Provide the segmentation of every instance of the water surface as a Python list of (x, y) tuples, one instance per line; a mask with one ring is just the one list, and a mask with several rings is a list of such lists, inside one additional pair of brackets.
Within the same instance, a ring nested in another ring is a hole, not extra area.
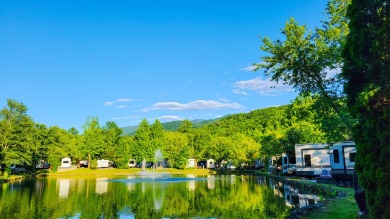
[(156, 180), (138, 176), (126, 176), (111, 178), (106, 177), (94, 178), (55, 178), (51, 177), (32, 180), (26, 180), (2, 185), (0, 189), (0, 218), (110, 218), (139, 218), (143, 219), (156, 218), (281, 218), (292, 208), (296, 208), (315, 203), (318, 197), (310, 194), (301, 194), (293, 188), (265, 177), (259, 176), (216, 176), (212, 175), (200, 176), (188, 175), (172, 177)]

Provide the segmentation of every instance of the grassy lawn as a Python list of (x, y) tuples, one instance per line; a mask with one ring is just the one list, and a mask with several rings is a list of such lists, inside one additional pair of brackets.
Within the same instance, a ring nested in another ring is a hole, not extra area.
[(333, 187), (334, 189), (342, 191), (346, 193), (347, 195), (346, 197), (333, 199), (326, 203), (326, 207), (325, 208), (318, 211), (311, 212), (308, 216), (303, 217), (301, 218), (312, 219), (347, 219), (356, 218), (357, 214), (359, 211), (358, 207), (354, 198), (354, 189), (352, 188), (347, 188), (339, 187), (332, 185), (325, 185), (328, 186)]

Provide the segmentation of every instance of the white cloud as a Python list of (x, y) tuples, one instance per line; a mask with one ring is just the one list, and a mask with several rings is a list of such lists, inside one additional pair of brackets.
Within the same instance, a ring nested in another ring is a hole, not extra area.
[(257, 68), (255, 67), (257, 66), (252, 65), (248, 66), (244, 68), (243, 68), (239, 70), (248, 71), (253, 71)]
[(220, 102), (211, 100), (198, 100), (191, 102), (187, 103), (169, 102), (162, 102), (154, 104), (151, 108), (145, 109), (142, 111), (157, 110), (197, 110), (214, 109), (231, 108), (238, 109), (243, 107), (240, 104), (231, 102), (225, 103)]
[[(106, 106), (111, 106), (117, 103), (130, 102), (134, 101), (133, 99), (123, 98), (119, 98), (113, 101), (109, 101), (103, 102), (103, 105)], [(116, 108), (120, 108), (122, 107), (118, 107)]]
[(116, 108), (127, 108), (127, 106), (121, 105), (119, 106), (114, 107)]
[(249, 95), (248, 94), (248, 93), (244, 91), (247, 90), (252, 91), (264, 96), (275, 96), (280, 95), (287, 92), (292, 92), (293, 88), (287, 85), (279, 84), (273, 81), (272, 81), (268, 78), (263, 80), (261, 77), (257, 77), (257, 78), (245, 81), (238, 81), (234, 84), (234, 88), (236, 88), (232, 91), (237, 94)]
[(131, 102), (132, 100), (133, 99), (124, 98), (120, 98), (116, 100), (118, 101), (116, 102)]
[(163, 116), (156, 118), (158, 119), (162, 121), (168, 122), (166, 121), (173, 121), (182, 120), (184, 119), (178, 116), (174, 116), (172, 115), (170, 116)]
[(241, 94), (246, 96), (250, 95), (246, 92), (238, 89), (234, 89), (233, 92), (233, 93), (237, 94)]
[(105, 106), (109, 106), (113, 105), (114, 102), (107, 101), (102, 104)]

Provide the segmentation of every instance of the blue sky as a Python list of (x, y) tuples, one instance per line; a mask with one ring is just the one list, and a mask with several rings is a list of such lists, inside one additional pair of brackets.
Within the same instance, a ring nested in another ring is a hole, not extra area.
[(181, 119), (211, 119), (230, 114), (246, 112), (265, 107), (288, 104), (297, 95), (291, 88), (279, 85), (275, 88), (269, 88), (274, 84), (260, 71), (250, 71), (252, 63), (260, 62), (262, 53), (259, 49), (261, 43), (260, 36), (268, 36), (272, 39), (283, 39), (280, 30), (291, 16), (296, 18), (300, 24), (306, 24), (310, 27), (321, 26), (319, 21), (325, 19), (324, 11), (327, 3), (323, 0), (228, 1), (210, 0), (124, 1), (69, 1), (18, 1), (0, 0), (0, 106), (5, 107), (7, 98), (12, 98), (23, 103), (29, 108), (28, 113), (36, 122), (52, 126), (56, 125), (66, 129), (74, 127), (80, 130), (88, 116), (97, 116), (102, 126), (108, 121), (115, 121), (120, 127), (136, 125), (145, 117), (152, 124), (156, 118), (163, 122)]

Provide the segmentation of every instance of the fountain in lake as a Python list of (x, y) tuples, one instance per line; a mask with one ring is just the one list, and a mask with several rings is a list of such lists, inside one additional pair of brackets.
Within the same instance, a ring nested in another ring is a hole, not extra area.
[(158, 167), (162, 167), (163, 163), (163, 158), (162, 153), (160, 149), (155, 150), (155, 154), (153, 162), (151, 165), (151, 171), (146, 170), (146, 160), (144, 159), (142, 163), (142, 169), (140, 173), (138, 174), (143, 178), (148, 178), (152, 180), (167, 178), (169, 177), (169, 174), (165, 173), (157, 173), (156, 170)]
[(143, 159), (142, 164), (142, 168), (141, 170), (136, 177), (127, 179), (121, 179), (109, 180), (112, 181), (119, 181), (127, 183), (140, 182), (174, 182), (195, 181), (204, 180), (207, 178), (203, 178), (181, 177), (172, 177), (170, 174), (162, 172), (157, 172), (156, 169), (158, 169), (163, 168), (165, 164), (164, 163), (163, 155), (160, 149), (157, 149), (155, 152), (153, 163), (150, 167), (152, 168), (147, 168), (147, 163), (145, 159)]

